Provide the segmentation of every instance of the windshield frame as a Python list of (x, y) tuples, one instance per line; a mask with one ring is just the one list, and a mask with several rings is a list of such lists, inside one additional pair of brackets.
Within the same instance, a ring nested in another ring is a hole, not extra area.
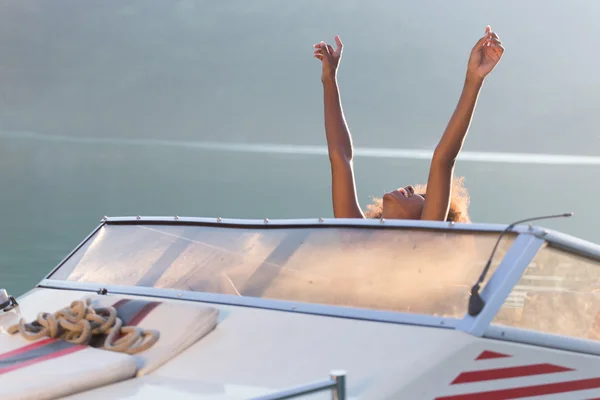
[[(430, 231), (495, 232), (499, 234), (509, 225), (495, 224), (463, 224), (433, 221), (332, 219), (250, 220), (214, 218), (175, 217), (105, 217), (98, 226), (43, 279), (36, 287), (99, 292), (103, 289), (114, 294), (149, 296), (193, 301), (233, 306), (238, 306), (371, 321), (424, 326), (460, 330), (475, 336), (507, 340), (491, 323), (507, 297), (539, 250), (549, 244), (568, 252), (586, 256), (600, 261), (600, 246), (571, 236), (538, 227), (517, 225), (509, 231), (516, 234), (515, 240), (481, 292), (486, 305), (479, 315), (471, 316), (467, 313), (461, 318), (441, 317), (430, 315), (319, 304), (312, 304), (276, 299), (244, 297), (223, 294), (159, 288), (123, 286), (56, 280), (50, 277), (63, 265), (105, 225), (188, 225), (271, 229), (301, 227), (323, 228), (334, 227), (354, 227), (380, 229), (422, 229)], [(580, 340), (535, 331), (534, 341), (554, 348), (575, 351), (583, 351), (590, 354), (600, 355), (600, 341)], [(511, 334), (511, 338), (517, 337), (520, 342), (523, 336)]]

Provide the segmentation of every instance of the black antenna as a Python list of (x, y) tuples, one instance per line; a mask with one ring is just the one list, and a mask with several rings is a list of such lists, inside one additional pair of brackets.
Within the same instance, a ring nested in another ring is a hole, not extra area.
[(479, 294), (480, 286), (483, 282), (491, 265), (494, 255), (503, 236), (516, 225), (526, 222), (547, 219), (569, 217), (575, 215), (571, 212), (567, 213), (543, 216), (524, 219), (512, 223), (506, 227), (499, 237), (487, 262), (478, 280), (471, 289), (468, 307), (468, 313), (472, 316), (476, 316), (481, 312), (485, 305), (485, 303)]

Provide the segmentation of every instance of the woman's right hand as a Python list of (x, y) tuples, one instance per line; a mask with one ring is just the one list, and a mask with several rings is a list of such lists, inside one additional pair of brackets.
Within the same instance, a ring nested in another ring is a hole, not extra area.
[(322, 61), (322, 74), (321, 79), (323, 82), (336, 79), (337, 71), (342, 55), (343, 45), (338, 35), (335, 36), (336, 47), (335, 51), (332, 46), (327, 44), (323, 41), (314, 45), (314, 57)]

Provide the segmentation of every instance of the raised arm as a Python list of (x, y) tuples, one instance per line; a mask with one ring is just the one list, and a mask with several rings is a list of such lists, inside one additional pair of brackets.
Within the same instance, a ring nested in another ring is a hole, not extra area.
[(337, 70), (342, 54), (342, 43), (339, 36), (335, 36), (336, 50), (323, 42), (314, 45), (314, 56), (322, 61), (322, 74), (321, 78), (324, 94), (324, 112), (326, 136), (332, 176), (332, 193), (334, 218), (365, 218), (360, 208), (357, 197), (353, 167), (353, 153), (351, 136), (344, 117), (337, 80)]
[(480, 90), (487, 75), (491, 72), (501, 59), (504, 50), (497, 34), (488, 26), (484, 36), (477, 42), (470, 55), (464, 87), (457, 106), (438, 145), (434, 152), (430, 168), (426, 196), (421, 217), (424, 220), (436, 220), (445, 221), (448, 215), (451, 196), (451, 191), (455, 161), (461, 149), (468, 132)]

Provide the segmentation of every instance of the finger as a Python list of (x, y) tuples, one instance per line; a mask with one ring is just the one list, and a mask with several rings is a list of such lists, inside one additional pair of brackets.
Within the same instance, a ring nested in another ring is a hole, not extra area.
[(489, 46), (498, 45), (502, 45), (502, 42), (498, 39), (488, 39), (487, 41), (487, 45)]
[(336, 49), (336, 53), (340, 55), (341, 55), (343, 48), (343, 44), (339, 36), (340, 35), (336, 35), (335, 37)]
[(492, 50), (495, 54), (500, 55), (504, 52), (504, 47), (500, 44), (492, 43), (488, 48)]
[(503, 46), (501, 45), (495, 45), (491, 47), (499, 54), (502, 54), (505, 50)]
[(316, 54), (315, 53), (314, 58), (320, 59), (319, 60), (323, 61), (323, 55), (319, 54)]
[(333, 56), (335, 53), (335, 51), (331, 45), (325, 45), (327, 46), (327, 50), (329, 53), (329, 54)]
[(326, 44), (324, 43), (326, 42), (322, 41), (318, 43), (313, 46), (315, 48), (321, 48), (323, 44)]
[(491, 31), (491, 26), (489, 25), (487, 25), (485, 31), (485, 33), (486, 35), (490, 33)]
[(486, 37), (488, 36), (483, 36), (485, 37), (480, 38), (473, 48), (473, 52), (478, 50), (484, 45), (488, 38)]
[(500, 40), (499, 39), (499, 35), (498, 37), (497, 33), (493, 32), (489, 32), (489, 37), (496, 39)]
[(498, 61), (502, 55), (504, 51), (504, 47), (502, 45), (494, 44), (490, 46), (485, 48), (486, 49), (485, 51), (486, 55), (493, 58), (497, 57)]
[(325, 57), (326, 57), (329, 62), (331, 62), (333, 59), (333, 53), (330, 46), (324, 43), (321, 46), (321, 54)]

